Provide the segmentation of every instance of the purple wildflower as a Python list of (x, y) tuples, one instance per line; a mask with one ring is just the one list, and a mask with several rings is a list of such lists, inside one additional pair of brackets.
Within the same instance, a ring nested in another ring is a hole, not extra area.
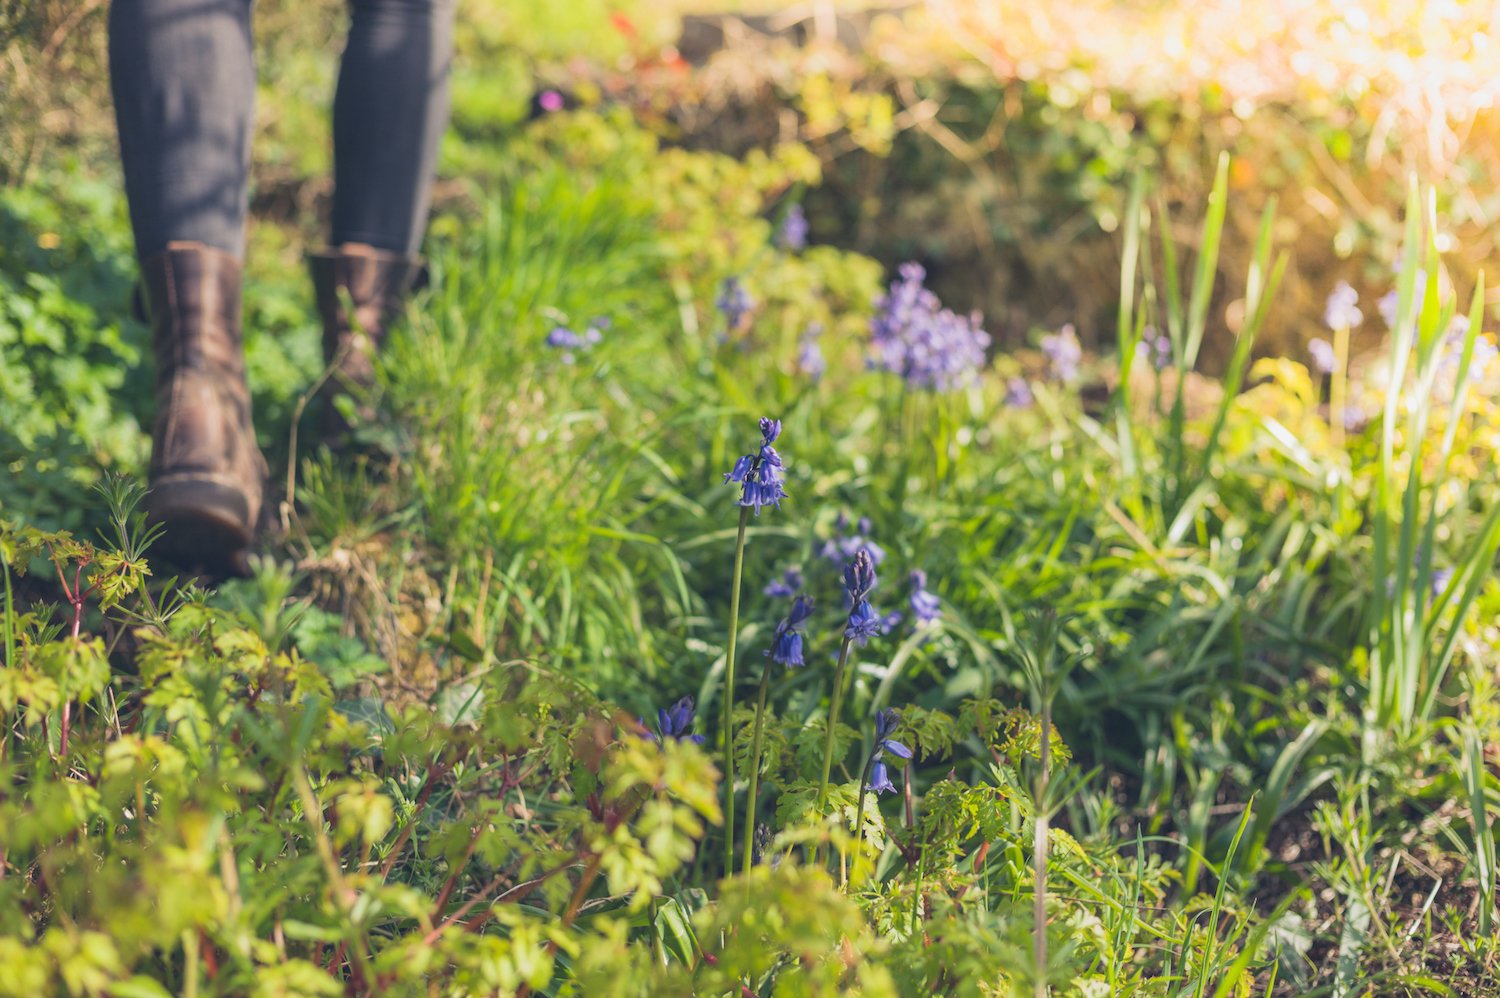
[(646, 730), (644, 736), (653, 741), (660, 742), (668, 738), (680, 741), (684, 740), (702, 745), (705, 740), (704, 735), (694, 735), (689, 733), (693, 723), (695, 714), (695, 699), (690, 695), (682, 698), (669, 708), (658, 709), (658, 733), (650, 732), (643, 719), (641, 722), (642, 728)]
[(800, 372), (815, 381), (819, 380), (826, 371), (826, 363), (819, 341), (823, 328), (820, 323), (810, 323), (800, 339), (797, 361), (797, 367)]
[(808, 237), (809, 227), (805, 213), (800, 203), (794, 203), (789, 206), (775, 235), (775, 242), (778, 247), (793, 252), (799, 252), (806, 247)]
[(1322, 375), (1331, 375), (1337, 368), (1337, 358), (1333, 347), (1328, 341), (1322, 338), (1314, 338), (1308, 344), (1308, 352), (1312, 362), (1313, 370)]
[(850, 521), (847, 513), (841, 512), (834, 525), (835, 533), (824, 541), (819, 550), (819, 556), (835, 563), (844, 562), (854, 557), (861, 551), (865, 551), (877, 567), (886, 559), (886, 552), (868, 536), (873, 531), (871, 521), (866, 517), (860, 517), (855, 532), (850, 533)]
[(941, 617), (940, 603), (937, 597), (926, 590), (927, 575), (919, 569), (911, 571), (909, 579), (911, 588), (909, 602), (913, 617), (919, 624), (927, 624), (937, 620)]
[(1140, 359), (1149, 361), (1155, 371), (1161, 371), (1171, 366), (1173, 359), (1173, 351), (1171, 339), (1166, 333), (1159, 332), (1152, 326), (1146, 326), (1143, 330), (1142, 340), (1137, 344), (1137, 355)]
[[(1443, 350), (1440, 361), (1440, 371), (1454, 376), (1461, 361), (1465, 342), (1470, 328), (1470, 322), (1467, 316), (1459, 315), (1454, 317), (1444, 337)], [(1485, 380), (1497, 356), (1497, 351), (1493, 342), (1486, 335), (1475, 336), (1468, 375), (1470, 379)]]
[(736, 483), (741, 485), (741, 493), (738, 504), (744, 507), (752, 507), (758, 515), (762, 507), (772, 504), (779, 508), (780, 500), (787, 497), (783, 482), (784, 463), (773, 446), (781, 431), (781, 421), (761, 418), (762, 444), (757, 454), (741, 456), (724, 479), (725, 484)]
[(791, 598), (804, 586), (804, 577), (800, 567), (794, 566), (786, 569), (781, 576), (770, 583), (763, 590), (764, 595), (774, 598)]
[(878, 581), (873, 560), (868, 552), (860, 550), (846, 566), (844, 572), (844, 580), (846, 592), (852, 601), (857, 602), (867, 597), (874, 589)]
[(790, 667), (801, 667), (805, 664), (803, 656), (803, 639), (797, 628), (810, 617), (813, 609), (812, 599), (799, 595), (794, 602), (790, 613), (777, 624), (774, 634), (772, 646), (765, 654), (775, 662)]
[(871, 638), (885, 631), (885, 620), (875, 611), (867, 599), (860, 599), (855, 602), (854, 607), (850, 612), (845, 632), (846, 637), (862, 646)]
[(1022, 409), (1031, 407), (1034, 403), (1035, 399), (1028, 383), (1024, 378), (1018, 376), (1008, 379), (1005, 397), (1005, 404), (1012, 408)]
[(870, 638), (882, 632), (883, 618), (870, 604), (868, 597), (877, 582), (873, 561), (868, 551), (860, 550), (846, 566), (844, 574), (845, 587), (850, 610), (845, 631), (846, 638), (863, 646)]
[(1378, 300), (1377, 308), (1388, 327), (1394, 329), (1399, 298), (1399, 292), (1393, 288)]
[(890, 779), (887, 768), (883, 760), (883, 755), (886, 751), (902, 759), (911, 759), (913, 754), (911, 749), (891, 736), (899, 721), (899, 714), (896, 710), (887, 708), (876, 713), (876, 741), (870, 757), (871, 769), (871, 777), (868, 787), (877, 793), (894, 792), (896, 788)]
[(1431, 592), (1434, 597), (1440, 597), (1448, 587), (1455, 573), (1452, 567), (1441, 567), (1433, 570), (1430, 577)]
[(1047, 357), (1052, 377), (1066, 384), (1078, 380), (1083, 353), (1074, 326), (1069, 322), (1055, 333), (1044, 336), (1041, 341), (1040, 348)]
[(925, 269), (911, 261), (898, 268), (899, 277), (876, 302), (877, 311), (871, 324), (873, 354), (870, 366), (898, 374), (912, 387), (944, 391), (972, 382), (985, 363), (990, 337), (981, 327), (977, 312), (965, 318), (943, 307), (937, 297), (924, 286)]
[(570, 328), (562, 325), (555, 326), (548, 334), (545, 341), (546, 345), (560, 351), (562, 361), (566, 364), (573, 364), (576, 358), (575, 351), (585, 351), (602, 341), (602, 330), (607, 329), (610, 321), (604, 317), (592, 320), (581, 335)]
[(542, 111), (549, 113), (554, 113), (563, 109), (565, 105), (565, 99), (561, 93), (554, 89), (548, 89), (543, 91), (538, 95), (537, 104)]
[(1358, 294), (1347, 282), (1340, 280), (1330, 295), (1325, 306), (1324, 322), (1331, 329), (1351, 329), (1360, 325), (1364, 317), (1358, 306)]
[(719, 296), (714, 304), (724, 316), (728, 330), (736, 330), (740, 328), (744, 320), (755, 304), (744, 284), (738, 277), (730, 276), (722, 282)]
[[(1393, 288), (1377, 302), (1377, 308), (1389, 329), (1395, 331), (1399, 301), (1399, 293), (1398, 289)], [(1424, 271), (1420, 270), (1416, 273), (1413, 292), (1417, 308), (1420, 310), (1423, 296), (1425, 292), (1426, 276)]]
[(887, 707), (876, 714), (876, 743), (874, 749), (876, 753), (887, 751), (903, 759), (909, 759), (913, 756), (911, 749), (891, 737), (899, 722), (900, 716), (898, 711)]

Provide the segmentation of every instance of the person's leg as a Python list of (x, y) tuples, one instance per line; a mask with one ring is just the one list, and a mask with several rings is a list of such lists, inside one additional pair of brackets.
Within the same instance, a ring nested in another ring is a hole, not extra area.
[(255, 78), (250, 29), (250, 0), (112, 0), (109, 17), (110, 68), (127, 197), (139, 257), (144, 260), (162, 251), (170, 241), (197, 242), (242, 258)]
[(242, 573), (261, 507), (265, 468), (253, 431), (242, 349), (241, 280), (254, 73), (249, 28), (250, 0), (113, 0), (110, 16), (110, 65), (127, 196), (141, 269), (141, 287), (151, 323), (156, 364), (156, 409), (146, 505), (149, 518), (164, 528), (158, 549), (181, 566), (218, 575)]
[(406, 258), (416, 254), (425, 228), (439, 144), (447, 123), (455, 0), (351, 0), (352, 21), (340, 71), (333, 115), (335, 178), (331, 244), (361, 244)]
[[(373, 357), (404, 298), (423, 271), (416, 255), (425, 229), (439, 144), (447, 123), (455, 0), (351, 0), (352, 22), (340, 72), (333, 113), (335, 184), (330, 249), (311, 255), (310, 263), (324, 328), (325, 359), (332, 368), (333, 392), (364, 393), (374, 382)], [(350, 426), (331, 405), (326, 428), (334, 438), (344, 437)], [(352, 314), (344, 309), (345, 294), (354, 306)], [(369, 406), (360, 406), (362, 419), (372, 415)]]

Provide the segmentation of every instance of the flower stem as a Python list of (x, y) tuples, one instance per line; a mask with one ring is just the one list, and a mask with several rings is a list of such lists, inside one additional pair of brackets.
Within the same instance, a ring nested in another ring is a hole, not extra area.
[(863, 807), (867, 794), (869, 782), (869, 775), (877, 754), (872, 754), (865, 764), (861, 771), (860, 788), (855, 815), (854, 830), (855, 845), (856, 851), (862, 847), (863, 818)]
[[(828, 784), (832, 766), (836, 730), (840, 716), (845, 672), (852, 640), (846, 636), (842, 642), (836, 668), (826, 735), (823, 765), (818, 798), (818, 812), (820, 816), (826, 806)], [(816, 865), (818, 850), (815, 846), (812, 862)]]
[(749, 765), (747, 800), (747, 821), (744, 832), (743, 863), (743, 873), (748, 876), (753, 866), (753, 841), (755, 836), (762, 744), (764, 716), (770, 682), (771, 667), (768, 662), (763, 669), (759, 689)]
[(1343, 323), (1335, 330), (1334, 339), (1335, 363), (1330, 382), (1329, 424), (1336, 454), (1342, 454), (1345, 444), (1345, 432), (1343, 412), (1345, 408), (1348, 382), (1347, 369), (1350, 333), (1347, 323)]
[(722, 724), (725, 801), (724, 811), (725, 829), (724, 873), (727, 877), (732, 872), (735, 837), (734, 804), (734, 753), (732, 723), (735, 682), (735, 660), (746, 531), (750, 509), (742, 506), (740, 510), (733, 572), (729, 628), (726, 651), (723, 718)]
[(1048, 818), (1046, 810), (1046, 797), (1050, 773), (1051, 699), (1043, 699), (1040, 741), (1040, 772), (1037, 780), (1035, 806), (1034, 864), (1034, 961), (1036, 965), (1035, 998), (1047, 998), (1047, 964), (1048, 950), (1046, 934), (1046, 899), (1048, 856)]

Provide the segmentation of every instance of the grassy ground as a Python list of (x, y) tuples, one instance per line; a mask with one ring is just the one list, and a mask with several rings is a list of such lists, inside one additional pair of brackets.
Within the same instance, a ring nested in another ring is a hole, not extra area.
[[(1352, 366), (1336, 321), (1329, 374), (1294, 358), (1249, 359), (1285, 265), (1267, 240), (1238, 248), (1250, 288), (1225, 384), (1192, 377), (1211, 308), (1226, 175), (1205, 219), (1125, 213), (1118, 359), (1070, 361), (1061, 333), (1042, 352), (990, 357), (972, 379), (935, 391), (869, 365), (876, 300), (894, 278), (868, 259), (826, 247), (789, 248), (777, 233), (818, 163), (795, 146), (742, 161), (661, 147), (624, 114), (549, 115), (497, 144), (469, 134), (453, 155), (476, 169), (433, 225), (434, 288), (414, 301), (381, 371), (382, 420), (365, 429), (359, 458), (336, 458), (292, 427), (298, 401), (317, 373), (316, 329), (288, 234), (259, 226), (248, 303), (257, 421), (277, 473), (282, 526), (253, 577), (205, 593), (167, 582), (128, 513), (144, 454), (143, 330), (122, 316), (131, 260), (118, 195), (82, 167), (4, 193), (0, 339), (8, 365), (1, 546), (6, 566), (0, 713), (0, 994), (511, 993), (578, 994), (1495, 994), (1496, 632), (1495, 366), (1477, 290), (1415, 275), (1443, 273), (1422, 192), (1413, 192), (1388, 349)], [(723, 474), (761, 445), (760, 417), (779, 419), (788, 499), (745, 519)], [(845, 565), (861, 551), (880, 554), (874, 609), (904, 613), (863, 645), (846, 640)], [(771, 585), (793, 567), (814, 603), (797, 669), (770, 661), (791, 602)], [(749, 293), (742, 317), (716, 306), (732, 277)], [(695, 697), (694, 746), (667, 709)], [(894, 797), (863, 791), (878, 761), (893, 779)], [(581, 334), (581, 347), (549, 345), (558, 326)]]

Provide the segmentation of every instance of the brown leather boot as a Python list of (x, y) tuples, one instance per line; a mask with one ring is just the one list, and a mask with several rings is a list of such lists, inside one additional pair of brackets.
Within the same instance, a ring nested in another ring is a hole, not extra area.
[[(359, 419), (369, 422), (375, 415), (368, 396), (375, 383), (374, 357), (384, 344), (388, 330), (400, 311), (406, 295), (426, 278), (422, 262), (363, 244), (348, 243), (308, 256), (323, 329), (324, 361), (331, 369), (326, 397), (325, 430), (334, 442), (347, 437), (351, 427), (333, 403), (338, 394), (354, 398)], [(345, 293), (353, 307), (352, 316), (345, 306)]]
[(241, 262), (230, 254), (196, 242), (174, 242), (142, 264), (142, 285), (153, 334), (156, 363), (156, 414), (146, 507), (148, 519), (165, 527), (157, 548), (181, 567), (217, 575), (245, 573), (245, 557), (260, 515), (267, 467), (255, 441), (242, 348), (241, 309)]

